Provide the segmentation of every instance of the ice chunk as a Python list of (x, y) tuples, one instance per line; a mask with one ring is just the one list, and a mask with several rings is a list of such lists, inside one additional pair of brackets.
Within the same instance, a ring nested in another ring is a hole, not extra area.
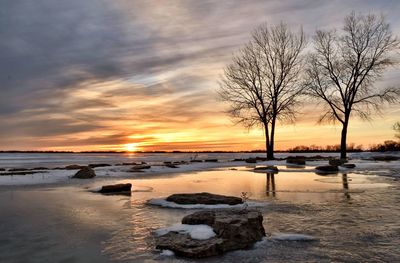
[(157, 229), (154, 233), (159, 236), (162, 236), (170, 232), (188, 233), (191, 237), (193, 239), (201, 240), (205, 240), (213, 237), (216, 235), (212, 228), (210, 226), (206, 225), (193, 225), (181, 224), (177, 224), (170, 227), (163, 228)]

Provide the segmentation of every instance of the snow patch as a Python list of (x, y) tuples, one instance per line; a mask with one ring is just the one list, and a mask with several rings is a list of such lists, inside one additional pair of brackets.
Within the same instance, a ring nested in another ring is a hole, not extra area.
[(271, 238), (272, 240), (281, 241), (315, 241), (318, 239), (314, 237), (313, 236), (301, 234), (289, 233), (274, 233), (276, 234), (272, 234)]
[(194, 225), (180, 224), (176, 224), (170, 227), (162, 228), (161, 228), (154, 231), (155, 235), (162, 236), (170, 232), (187, 233), (189, 234), (192, 239), (201, 240), (206, 240), (216, 236), (215, 232), (213, 230), (210, 226), (206, 225)]
[(147, 204), (159, 206), (167, 208), (188, 209), (216, 209), (235, 208), (256, 207), (263, 207), (267, 204), (263, 202), (247, 201), (246, 203), (234, 205), (222, 204), (211, 205), (201, 204), (191, 204), (185, 205), (167, 201), (163, 198), (154, 198), (156, 199), (151, 199), (147, 201)]
[(165, 257), (171, 257), (175, 255), (175, 253), (173, 251), (169, 250), (162, 250), (160, 254), (160, 256)]

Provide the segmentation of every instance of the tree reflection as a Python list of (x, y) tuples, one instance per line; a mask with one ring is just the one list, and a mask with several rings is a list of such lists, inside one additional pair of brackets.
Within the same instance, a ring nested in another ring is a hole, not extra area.
[(344, 196), (348, 199), (350, 199), (349, 188), (348, 179), (347, 174), (342, 174), (342, 181)]
[(275, 181), (274, 173), (267, 173), (266, 186), (266, 195), (269, 196), (270, 196), (271, 193), (274, 198), (276, 196), (276, 192)]

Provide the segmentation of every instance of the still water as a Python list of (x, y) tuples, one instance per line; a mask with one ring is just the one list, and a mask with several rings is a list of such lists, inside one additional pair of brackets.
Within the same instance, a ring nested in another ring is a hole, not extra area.
[[(264, 207), (260, 208), (264, 216), (264, 226), (268, 235), (275, 233), (295, 233), (311, 235), (318, 238), (318, 242), (302, 242), (274, 241), (268, 238), (251, 249), (227, 253), (223, 256), (200, 260), (200, 262), (400, 262), (400, 233), (399, 182), (390, 178), (352, 173), (321, 176), (311, 172), (293, 171), (280, 172), (277, 174), (255, 173), (248, 167), (240, 167), (235, 170), (222, 168), (210, 171), (119, 180), (106, 179), (91, 181), (82, 181), (50, 187), (46, 186), (17, 187), (0, 190), (0, 232), (0, 262), (192, 262), (193, 260), (171, 257), (160, 257), (154, 246), (153, 230), (180, 222), (181, 218), (194, 210), (170, 209), (146, 205), (148, 199), (161, 197), (180, 192), (208, 192), (240, 196), (244, 191), (253, 200), (266, 203)], [(87, 188), (115, 182), (129, 182), (133, 184), (133, 192), (131, 197), (119, 196), (105, 196), (88, 192)]]

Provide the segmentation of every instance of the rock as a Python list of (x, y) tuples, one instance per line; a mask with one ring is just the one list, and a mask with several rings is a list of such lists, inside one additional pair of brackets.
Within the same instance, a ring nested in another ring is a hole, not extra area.
[(204, 161), (201, 160), (190, 160), (191, 163), (200, 163)]
[(49, 170), (49, 168), (45, 167), (36, 167), (31, 169), (32, 171), (37, 170)]
[(186, 216), (182, 220), (182, 224), (196, 225), (201, 224), (209, 225), (217, 235), (205, 240), (196, 240), (191, 238), (189, 234), (185, 233), (170, 232), (165, 235), (161, 236), (156, 239), (156, 247), (159, 249), (168, 249), (173, 251), (176, 255), (194, 258), (200, 258), (218, 255), (228, 251), (246, 248), (261, 240), (265, 235), (265, 231), (262, 223), (263, 219), (262, 215), (259, 211), (251, 210), (220, 210), (206, 211), (196, 212)]
[(128, 162), (123, 162), (125, 163), (119, 164), (124, 166), (127, 165), (136, 165), (138, 164), (134, 162), (126, 163)]
[(316, 169), (318, 172), (331, 173), (335, 173), (339, 171), (338, 166), (328, 165), (324, 166), (317, 166)]
[(190, 194), (175, 194), (171, 195), (166, 198), (167, 201), (172, 202), (179, 204), (204, 204), (208, 205), (223, 204), (233, 205), (242, 204), (243, 200), (242, 199), (238, 197), (230, 196), (219, 195), (207, 193), (194, 193)]
[(340, 165), (345, 168), (351, 169), (356, 167), (356, 165), (351, 163), (347, 163)]
[(372, 156), (371, 159), (375, 161), (391, 161), (400, 160), (400, 157), (398, 156), (394, 156), (386, 155), (384, 156)]
[(233, 162), (245, 161), (245, 159), (240, 158), (237, 158), (233, 159)]
[(347, 160), (345, 159), (329, 159), (329, 165), (335, 166), (339, 166), (347, 162)]
[(65, 166), (64, 169), (69, 170), (77, 170), (82, 169), (88, 166), (78, 165), (67, 165), (69, 166)]
[(15, 171), (13, 172), (6, 172), (0, 173), (0, 176), (8, 176), (8, 175), (12, 176), (17, 175), (28, 175), (38, 173), (34, 171)]
[(100, 163), (98, 164), (91, 164), (87, 165), (91, 168), (104, 167), (112, 166), (110, 164)]
[(82, 168), (71, 178), (86, 179), (94, 178), (96, 175), (93, 169), (87, 166)]
[(156, 238), (156, 248), (158, 249), (165, 250), (163, 249), (174, 251), (175, 255), (184, 257), (195, 258), (201, 258), (213, 256), (224, 253), (220, 248), (222, 246), (223, 240), (219, 238), (213, 238), (205, 240), (196, 240), (191, 238), (189, 234), (185, 234), (176, 232), (170, 232), (165, 235)]
[(166, 167), (171, 168), (180, 168), (174, 164), (165, 164)]
[(301, 156), (289, 156), (288, 158), (287, 156), (286, 163), (291, 164), (300, 165), (304, 165), (306, 164), (306, 160), (305, 157)]
[(248, 158), (244, 160), (246, 161), (244, 162), (249, 163), (257, 163), (257, 159), (255, 158)]
[(108, 194), (126, 194), (131, 195), (131, 190), (132, 184), (128, 183), (124, 184), (120, 184), (110, 185), (101, 186), (103, 187), (99, 190), (99, 193)]
[(6, 171), (6, 169), (4, 168), (0, 168), (0, 171)]
[(266, 161), (269, 159), (265, 157), (256, 157), (256, 160), (259, 161)]
[(218, 159), (206, 159), (203, 161), (208, 162), (218, 162)]
[(268, 172), (276, 173), (279, 172), (278, 168), (275, 166), (260, 166), (262, 167), (258, 167), (254, 168), (254, 171), (263, 172), (263, 171)]
[(149, 169), (152, 167), (149, 165), (136, 165), (131, 168), (132, 171), (145, 169)]
[(18, 172), (29, 171), (29, 169), (25, 168), (12, 168), (7, 171), (12, 172)]

